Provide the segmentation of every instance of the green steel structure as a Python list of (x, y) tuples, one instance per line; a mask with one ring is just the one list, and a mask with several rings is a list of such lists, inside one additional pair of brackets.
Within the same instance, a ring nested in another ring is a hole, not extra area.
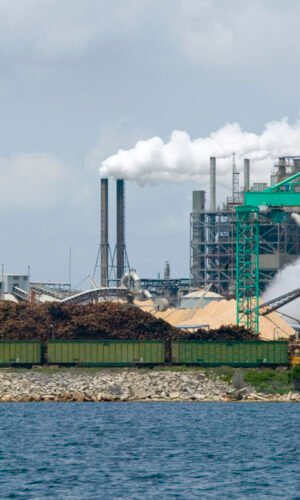
[(257, 333), (259, 332), (259, 312), (258, 308), (259, 296), (259, 228), (258, 216), (260, 207), (300, 207), (300, 201), (299, 182), (296, 181), (300, 176), (299, 172), (261, 192), (245, 192), (244, 205), (236, 207), (236, 277), (236, 316), (238, 325), (244, 325)]
[(238, 206), (236, 209), (236, 234), (237, 232), (236, 243), (237, 247), (236, 254), (236, 291), (237, 313), (237, 325), (244, 325), (257, 333), (259, 328), (258, 319), (259, 281), (259, 267), (258, 263), (259, 255), (259, 236), (258, 217), (259, 211), (258, 207), (244, 206)]
[(255, 207), (264, 206), (273, 207), (278, 206), (282, 207), (284, 206), (291, 207), (295, 206), (299, 206), (300, 192), (295, 190), (300, 186), (300, 182), (294, 182), (300, 175), (300, 171), (284, 180), (270, 187), (263, 191), (259, 192), (245, 192), (244, 199), (244, 204), (248, 206), (257, 206)]

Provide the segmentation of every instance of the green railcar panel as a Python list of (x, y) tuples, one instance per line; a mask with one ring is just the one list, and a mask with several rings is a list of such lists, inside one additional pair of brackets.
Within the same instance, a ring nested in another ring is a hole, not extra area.
[(288, 343), (284, 341), (230, 341), (226, 342), (218, 341), (173, 341), (171, 345), (172, 349), (172, 363), (177, 364), (185, 364), (209, 366), (225, 365), (238, 366), (260, 366), (283, 365), (288, 365), (289, 360), (288, 353)]
[(48, 364), (72, 364), (102, 366), (126, 366), (140, 364), (162, 364), (165, 360), (164, 342), (158, 341), (108, 341), (48, 341)]
[(37, 341), (0, 341), (0, 366), (15, 365), (24, 365), (41, 364), (42, 360), (41, 353), (41, 343)]

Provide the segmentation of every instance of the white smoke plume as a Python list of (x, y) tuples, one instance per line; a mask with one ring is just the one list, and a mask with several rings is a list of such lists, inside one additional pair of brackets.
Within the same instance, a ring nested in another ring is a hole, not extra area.
[[(275, 298), (292, 291), (300, 287), (300, 258), (295, 262), (285, 267), (278, 272), (269, 286), (263, 295), (262, 301), (267, 301)], [(279, 313), (282, 312), (289, 315), (294, 318), (300, 320), (300, 298), (297, 298), (296, 300), (284, 306), (278, 310)], [(293, 322), (291, 319), (289, 322)]]
[(296, 213), (292, 213), (291, 216), (292, 219), (295, 219), (293, 220), (297, 223), (296, 224), (300, 226), (300, 214)]
[(275, 159), (279, 156), (300, 154), (300, 119), (291, 125), (286, 118), (268, 123), (260, 135), (243, 130), (239, 124), (235, 123), (227, 124), (215, 132), (211, 133), (208, 137), (192, 139), (186, 131), (173, 131), (168, 141), (164, 142), (160, 137), (153, 137), (147, 140), (139, 140), (133, 149), (119, 151), (105, 160), (100, 167), (100, 177), (122, 178), (131, 181), (136, 181), (139, 185), (167, 183), (180, 183), (190, 180), (207, 181), (209, 170), (209, 157), (214, 156), (218, 158), (217, 167), (218, 182), (225, 185), (229, 185), (232, 165), (232, 152), (236, 153), (238, 169), (242, 170), (241, 159), (246, 158), (252, 160), (251, 172), (252, 180), (269, 181), (270, 171)]

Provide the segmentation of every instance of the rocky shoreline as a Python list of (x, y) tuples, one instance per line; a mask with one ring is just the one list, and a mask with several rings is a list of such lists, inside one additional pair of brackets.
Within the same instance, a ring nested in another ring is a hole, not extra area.
[(240, 401), (293, 402), (300, 402), (300, 392), (292, 392), (282, 395), (277, 394), (273, 395), (258, 393), (250, 386), (245, 386), (238, 390), (230, 384), (217, 377), (210, 377), (207, 373), (196, 370), (181, 372), (157, 370), (140, 370), (130, 369), (100, 370), (95, 372), (64, 370), (50, 372), (34, 369), (26, 371), (19, 371), (1, 370), (0, 375), (0, 402), (98, 402), (113, 401), (117, 402), (144, 401), (220, 402)]

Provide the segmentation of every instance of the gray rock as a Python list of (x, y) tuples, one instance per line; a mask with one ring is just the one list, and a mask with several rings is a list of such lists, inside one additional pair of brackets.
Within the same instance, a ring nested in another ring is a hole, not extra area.
[(85, 399), (85, 394), (82, 392), (77, 391), (73, 392), (73, 399), (74, 401), (83, 402)]
[(140, 400), (148, 398), (147, 397), (147, 392), (143, 389), (134, 389), (133, 393), (133, 397), (136, 399)]

